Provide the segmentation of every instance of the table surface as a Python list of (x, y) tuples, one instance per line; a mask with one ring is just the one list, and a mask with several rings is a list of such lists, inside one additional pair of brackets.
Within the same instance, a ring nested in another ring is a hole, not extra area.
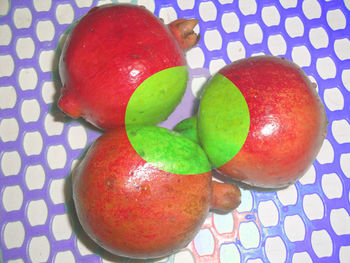
[[(210, 213), (202, 228), (193, 241), (182, 251), (156, 262), (219, 262), (223, 263), (234, 262), (350, 262), (350, 194), (350, 21), (350, 1), (282, 0), (161, 0), (121, 1), (143, 5), (168, 23), (177, 18), (198, 18), (200, 24), (195, 28), (202, 36), (198, 45), (186, 53), (190, 76), (186, 93), (180, 105), (162, 126), (171, 128), (179, 121), (191, 115), (197, 101), (197, 96), (204, 83), (223, 66), (238, 59), (259, 54), (270, 54), (287, 58), (297, 63), (318, 86), (318, 92), (325, 105), (329, 123), (327, 136), (315, 161), (306, 174), (292, 186), (280, 191), (262, 192), (242, 190), (242, 203), (237, 210), (226, 215)], [(13, 262), (127, 262), (127, 259), (112, 257), (94, 244), (81, 229), (74, 215), (71, 197), (69, 174), (86, 147), (101, 134), (80, 120), (74, 120), (62, 116), (55, 103), (59, 92), (59, 81), (57, 73), (57, 62), (67, 30), (74, 21), (86, 13), (92, 6), (104, 4), (109, 1), (76, 0), (46, 1), (0, 0), (0, 233), (0, 261)]]

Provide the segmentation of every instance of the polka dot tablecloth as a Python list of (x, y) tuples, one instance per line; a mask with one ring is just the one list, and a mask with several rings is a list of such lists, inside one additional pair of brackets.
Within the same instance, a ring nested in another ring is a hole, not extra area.
[[(196, 18), (200, 21), (196, 29), (202, 36), (198, 46), (187, 52), (190, 78), (186, 94), (180, 106), (163, 126), (172, 128), (176, 122), (190, 116), (197, 102), (198, 93), (206, 80), (226, 64), (238, 59), (259, 54), (269, 54), (285, 57), (297, 63), (318, 86), (318, 92), (325, 105), (329, 124), (326, 138), (316, 160), (308, 171), (298, 182), (286, 189), (275, 192), (261, 192), (242, 190), (242, 204), (232, 213), (225, 215), (210, 213), (201, 230), (188, 247), (173, 255), (155, 262), (212, 262), (230, 263), (241, 262), (257, 263), (264, 262), (349, 262), (350, 254), (350, 112), (350, 0), (261, 0), (135, 0), (122, 2), (144, 5), (167, 23), (177, 18)], [(77, 221), (72, 202), (70, 187), (70, 172), (86, 147), (99, 136), (100, 132), (80, 120), (73, 120), (63, 115), (56, 106), (60, 84), (57, 69), (57, 63), (66, 32), (72, 23), (87, 12), (92, 6), (104, 4), (108, 1), (77, 0), (73, 1), (33, 0), (0, 0), (0, 232), (0, 261), (5, 262), (128, 262), (127, 259), (114, 257), (98, 247), (87, 237)]]

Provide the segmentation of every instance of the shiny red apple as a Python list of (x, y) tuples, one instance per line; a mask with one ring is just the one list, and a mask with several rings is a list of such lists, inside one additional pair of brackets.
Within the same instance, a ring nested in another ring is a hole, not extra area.
[(179, 134), (161, 127), (151, 126), (134, 126), (126, 128), (121, 128), (107, 131), (95, 141), (75, 171), (72, 179), (73, 189), (73, 197), (79, 221), (87, 234), (102, 247), (116, 255), (134, 258), (155, 258), (169, 255), (184, 247), (192, 240), (199, 230), (207, 216), (210, 208), (223, 214), (232, 211), (240, 204), (240, 191), (237, 187), (212, 181), (210, 164), (204, 152), (198, 144)]
[(109, 4), (93, 8), (73, 26), (64, 45), (60, 59), (59, 70), (62, 83), (61, 95), (58, 104), (62, 111), (74, 118), (82, 117), (89, 122), (98, 127), (106, 130), (127, 124), (155, 124), (165, 120), (180, 102), (185, 91), (188, 76), (184, 51), (197, 43), (199, 38), (192, 30), (198, 21), (194, 19), (179, 19), (167, 25), (145, 8), (140, 6), (127, 4)]
[(206, 87), (201, 101), (198, 116), (198, 132), (199, 140), (210, 160), (218, 171), (226, 176), (253, 186), (268, 188), (281, 188), (293, 183), (305, 173), (311, 165), (320, 149), (327, 131), (327, 122), (325, 110), (314, 85), (300, 67), (287, 59), (265, 55), (239, 60), (224, 67), (212, 78)]

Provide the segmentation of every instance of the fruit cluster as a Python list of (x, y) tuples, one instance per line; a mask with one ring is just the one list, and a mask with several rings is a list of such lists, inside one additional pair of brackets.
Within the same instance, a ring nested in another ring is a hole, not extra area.
[[(327, 123), (324, 109), (316, 90), (303, 71), (293, 63), (282, 58), (262, 56), (245, 59), (229, 64), (221, 70), (205, 85), (197, 115), (180, 122), (173, 131), (155, 125), (166, 120), (180, 102), (186, 89), (188, 75), (184, 51), (197, 44), (199, 37), (193, 30), (198, 21), (194, 19), (179, 19), (167, 25), (143, 7), (120, 4), (113, 4), (93, 8), (75, 24), (66, 41), (60, 60), (60, 76), (63, 84), (58, 105), (68, 115), (74, 118), (82, 117), (87, 121), (105, 131), (93, 144), (75, 170), (72, 179), (73, 197), (79, 220), (83, 228), (94, 241), (113, 254), (135, 258), (155, 258), (168, 255), (186, 246), (199, 230), (209, 211), (228, 213), (240, 204), (240, 191), (232, 179), (255, 187), (280, 188), (292, 183), (302, 175), (313, 161), (324, 139)], [(232, 181), (225, 183), (217, 182), (212, 179), (213, 169)]]

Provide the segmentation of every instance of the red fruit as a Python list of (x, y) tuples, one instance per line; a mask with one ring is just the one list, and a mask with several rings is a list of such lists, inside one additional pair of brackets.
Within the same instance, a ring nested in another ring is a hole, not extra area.
[[(220, 77), (210, 83), (204, 92), (198, 116), (198, 129), (200, 142), (207, 153), (210, 160), (220, 164), (216, 166), (217, 170), (225, 175), (253, 186), (268, 188), (281, 188), (293, 183), (305, 173), (315, 159), (326, 135), (327, 121), (324, 107), (314, 86), (299, 66), (285, 59), (269, 56), (259, 56), (233, 62), (219, 71)], [(236, 101), (229, 101), (227, 94), (220, 96), (214, 92), (220, 87), (216, 83), (222, 83), (227, 86), (226, 92), (235, 90), (232, 96)], [(221, 153), (226, 158), (224, 162), (216, 157), (217, 153)], [(231, 146), (227, 147), (229, 145), (236, 147), (234, 151), (230, 151)], [(234, 133), (230, 133), (231, 129), (236, 129)], [(226, 111), (233, 114), (227, 116)], [(231, 122), (238, 125), (232, 127)], [(245, 111), (244, 103), (248, 107)], [(241, 106), (236, 109), (237, 105)], [(212, 127), (211, 131), (207, 130)]]
[[(135, 258), (154, 258), (168, 255), (186, 246), (195, 236), (208, 214), (210, 207), (212, 192), (210, 171), (198, 174), (181, 175), (163, 171), (144, 161), (131, 145), (125, 130), (122, 128), (117, 130), (111, 130), (101, 135), (88, 151), (83, 160), (79, 165), (73, 177), (73, 198), (80, 223), (89, 236), (105, 249), (117, 255)], [(190, 140), (180, 135), (173, 135), (179, 140), (190, 145), (190, 149), (199, 149), (200, 153), (204, 158), (206, 168), (211, 168), (203, 151)], [(193, 154), (193, 158), (185, 163), (191, 166), (199, 153), (190, 151), (182, 154)], [(153, 132), (157, 128), (163, 134), (165, 128), (155, 127), (145, 132)], [(145, 156), (153, 153), (148, 149), (141, 150)], [(154, 151), (157, 158), (159, 151)], [(202, 169), (199, 165), (196, 169)], [(138, 133), (137, 128), (134, 133)]]
[[(185, 67), (181, 73), (168, 73), (170, 81), (175, 78), (173, 87), (169, 84), (164, 83), (164, 78), (155, 80), (150, 84), (155, 88), (146, 91), (147, 97), (143, 94), (145, 105), (137, 105), (131, 110), (141, 114), (149, 114), (148, 119), (141, 116), (137, 122), (156, 123), (165, 120), (181, 100), (186, 87), (187, 71), (183, 50), (190, 48), (198, 42), (198, 36), (192, 31), (198, 20), (178, 20), (167, 26), (145, 8), (135, 5), (117, 4), (112, 4), (93, 8), (82, 18), (78, 21), (69, 34), (65, 43), (60, 60), (60, 75), (63, 85), (58, 105), (65, 113), (74, 118), (82, 117), (103, 130), (124, 125), (126, 110), (130, 99), (135, 90), (146, 80), (157, 73), (167, 69)], [(157, 105), (152, 99), (161, 101), (170, 97), (170, 101), (164, 101), (165, 106)], [(176, 94), (170, 94), (170, 90), (177, 90)], [(158, 89), (160, 85), (164, 85), (164, 90)], [(181, 79), (180, 84), (176, 78)], [(168, 93), (167, 97), (162, 93)]]

